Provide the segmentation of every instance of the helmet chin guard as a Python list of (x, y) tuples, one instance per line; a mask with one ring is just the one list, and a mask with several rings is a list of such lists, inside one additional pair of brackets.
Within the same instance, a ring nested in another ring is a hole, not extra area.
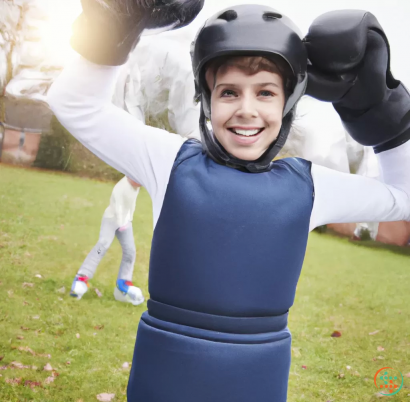
[[(191, 46), (191, 55), (196, 88), (196, 99), (201, 102), (200, 129), (204, 149), (212, 159), (218, 163), (244, 171), (255, 173), (269, 170), (272, 160), (284, 146), (295, 115), (295, 106), (304, 93), (307, 85), (307, 54), (298, 29), (291, 20), (274, 9), (268, 6), (254, 5), (241, 5), (224, 9), (208, 19), (200, 30)], [(282, 126), (276, 139), (260, 158), (253, 161), (241, 160), (228, 153), (219, 142), (207, 123), (211, 118), (211, 112), (210, 103), (211, 93), (205, 80), (205, 70), (208, 62), (222, 56), (262, 56), (268, 59), (281, 57), (288, 65), (293, 77), (293, 86), (284, 106)]]

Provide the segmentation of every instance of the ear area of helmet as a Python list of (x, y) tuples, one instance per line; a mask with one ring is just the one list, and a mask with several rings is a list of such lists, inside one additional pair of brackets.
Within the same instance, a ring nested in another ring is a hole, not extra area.
[(210, 119), (211, 117), (210, 99), (207, 99), (207, 96), (203, 94), (202, 93), (200, 98), (201, 104), (201, 106), (207, 119)]

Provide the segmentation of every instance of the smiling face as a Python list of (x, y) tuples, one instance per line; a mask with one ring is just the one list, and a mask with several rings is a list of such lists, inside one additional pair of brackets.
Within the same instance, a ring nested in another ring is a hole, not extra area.
[(281, 127), (285, 102), (285, 94), (282, 76), (277, 72), (261, 70), (251, 74), (233, 63), (221, 66), (216, 72), (212, 69), (208, 69), (206, 73), (206, 79), (208, 86), (212, 89), (211, 96), (211, 122), (214, 134), (220, 143), (228, 153), (239, 159), (252, 161), (258, 159), (269, 147), (277, 137)]

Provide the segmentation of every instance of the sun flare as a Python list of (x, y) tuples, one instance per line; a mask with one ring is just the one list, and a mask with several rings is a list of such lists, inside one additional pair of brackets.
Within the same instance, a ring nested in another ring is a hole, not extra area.
[(80, 0), (46, 0), (46, 5), (47, 19), (41, 27), (41, 36), (45, 46), (47, 55), (48, 55), (47, 59), (51, 60), (59, 64), (64, 64), (72, 56), (73, 52), (69, 44), (72, 31), (72, 24), (81, 11), (81, 7)]

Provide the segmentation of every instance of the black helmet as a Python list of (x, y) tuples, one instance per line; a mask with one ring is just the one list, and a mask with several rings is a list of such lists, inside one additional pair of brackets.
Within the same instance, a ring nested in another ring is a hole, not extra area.
[[(259, 172), (268, 170), (272, 160), (278, 153), (286, 141), (295, 113), (295, 105), (304, 93), (307, 82), (307, 54), (297, 27), (290, 19), (268, 6), (258, 5), (241, 5), (230, 7), (217, 13), (208, 19), (200, 30), (191, 46), (191, 55), (197, 95), (197, 100), (201, 102), (200, 127), (203, 147), (212, 159), (219, 163), (239, 169), (251, 172)], [(270, 58), (281, 57), (287, 64), (293, 76), (291, 92), (287, 98), (284, 108), (282, 126), (277, 138), (263, 155), (255, 161), (247, 161), (236, 158), (228, 153), (217, 140), (207, 125), (207, 120), (211, 118), (210, 101), (210, 92), (205, 80), (205, 68), (208, 62), (221, 56), (254, 56)]]

